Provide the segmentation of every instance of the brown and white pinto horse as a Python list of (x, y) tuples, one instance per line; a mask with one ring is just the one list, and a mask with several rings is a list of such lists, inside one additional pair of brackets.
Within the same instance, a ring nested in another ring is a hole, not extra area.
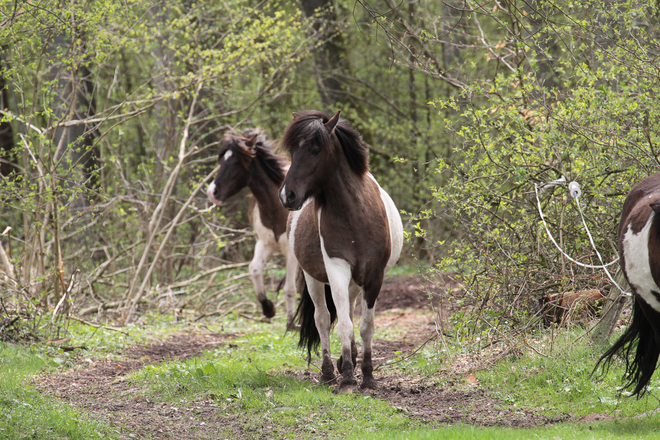
[(632, 319), (626, 331), (599, 360), (594, 371), (601, 365), (606, 370), (615, 354), (622, 353), (626, 366), (624, 378), (627, 382), (623, 388), (635, 387), (631, 394), (640, 397), (644, 394), (657, 365), (660, 352), (660, 174), (656, 174), (642, 180), (633, 188), (625, 199), (618, 231), (618, 249), (620, 257), (620, 265), (634, 295), (633, 314)]
[(362, 315), (360, 330), (363, 343), (362, 371), (363, 377), (361, 387), (373, 389), (376, 385), (373, 375), (372, 353), (375, 307), (385, 273), (398, 261), (403, 241), (403, 229), (400, 215), (392, 200), (368, 171), (368, 150), (363, 143), (359, 134), (346, 120), (339, 118), (339, 111), (330, 119), (324, 114), (315, 110), (295, 114), (281, 141), (282, 147), (290, 152), (292, 163), (280, 191), (280, 199), (285, 208), (295, 211), (290, 215), (287, 229), (290, 242), (303, 273), (305, 283), (297, 313), (301, 327), (299, 346), (307, 349), (309, 357), (312, 350), (320, 344), (322, 349), (322, 382), (330, 384), (336, 381), (330, 350), (330, 328), (337, 317), (337, 330), (342, 346), (342, 353), (336, 364), (342, 376), (339, 386), (340, 391), (351, 391), (357, 384), (354, 373), (357, 356), (352, 318), (356, 298), (362, 293)]
[(253, 258), (248, 268), (264, 315), (269, 318), (275, 316), (275, 308), (271, 300), (266, 297), (263, 275), (263, 268), (267, 260), (275, 253), (282, 253), (286, 259), (286, 277), (283, 289), (287, 308), (287, 328), (292, 328), (295, 312), (296, 289), (295, 278), (297, 271), (297, 263), (293, 252), (289, 252), (289, 248), (286, 230), (288, 211), (284, 209), (278, 199), (278, 190), (284, 179), (286, 172), (286, 163), (284, 159), (276, 155), (272, 144), (259, 129), (247, 129), (240, 135), (233, 131), (225, 134), (218, 158), (221, 168), (207, 191), (208, 198), (218, 206), (247, 186), (254, 196), (254, 202), (250, 208), (249, 217), (257, 239)]

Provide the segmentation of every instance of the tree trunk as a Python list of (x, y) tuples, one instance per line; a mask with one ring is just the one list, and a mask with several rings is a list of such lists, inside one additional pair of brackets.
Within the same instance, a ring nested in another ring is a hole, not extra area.
[(348, 71), (345, 65), (346, 55), (342, 35), (336, 23), (336, 17), (330, 0), (300, 0), (301, 8), (305, 16), (313, 20), (313, 29), (318, 35), (320, 42), (313, 51), (318, 88), (324, 110), (330, 114), (334, 113), (337, 104), (345, 99), (343, 86), (334, 72)]
[[(12, 165), (15, 161), (15, 156), (14, 147), (15, 147), (13, 130), (10, 122), (0, 122), (0, 176), (7, 176), (16, 168)], [(6, 78), (0, 73), (0, 120), (4, 113), (9, 107), (9, 95)], [(7, 67), (2, 51), (0, 49), (0, 72), (3, 67)]]

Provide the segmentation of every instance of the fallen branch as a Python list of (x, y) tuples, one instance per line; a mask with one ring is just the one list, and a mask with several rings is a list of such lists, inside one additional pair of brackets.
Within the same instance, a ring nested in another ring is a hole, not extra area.
[(84, 316), (89, 314), (98, 312), (99, 310), (103, 310), (115, 308), (121, 306), (122, 302), (120, 301), (116, 301), (114, 302), (110, 302), (104, 303), (97, 305), (88, 307), (80, 310), (79, 315)]
[(129, 333), (115, 327), (102, 325), (100, 324), (96, 324), (85, 320), (72, 315), (69, 318), (89, 326), (96, 328), (100, 328), (118, 332), (123, 334), (130, 337)]

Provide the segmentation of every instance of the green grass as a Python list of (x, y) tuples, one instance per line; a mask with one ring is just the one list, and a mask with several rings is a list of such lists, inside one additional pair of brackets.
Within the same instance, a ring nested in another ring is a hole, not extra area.
[(593, 377), (591, 374), (599, 356), (604, 352), (605, 348), (592, 346), (588, 337), (579, 338), (580, 333), (572, 331), (563, 331), (558, 333), (552, 342), (547, 335), (529, 343), (535, 350), (523, 348), (524, 354), (515, 358), (506, 358), (489, 369), (475, 373), (482, 384), (493, 390), (494, 395), (513, 405), (540, 409), (549, 415), (560, 414), (569, 414), (578, 417), (593, 413), (606, 414), (616, 417), (629, 417), (658, 408), (659, 402), (653, 391), (660, 389), (660, 375), (655, 375), (651, 382), (648, 395), (642, 399), (628, 398), (626, 393), (619, 393), (622, 382), (623, 364), (617, 359), (605, 378)]
[[(297, 348), (297, 334), (283, 334), (284, 317), (278, 317), (273, 324), (252, 321), (231, 313), (214, 325), (210, 323), (202, 330), (235, 335), (226, 343), (195, 358), (146, 366), (129, 377), (135, 391), (152, 401), (163, 401), (184, 409), (195, 401), (210, 401), (218, 412), (240, 422), (247, 432), (268, 433), (274, 439), (297, 438), (418, 439), (597, 439), (660, 438), (660, 415), (649, 415), (637, 420), (631, 417), (656, 409), (660, 403), (654, 394), (660, 386), (660, 374), (652, 380), (650, 393), (642, 399), (632, 399), (618, 394), (623, 366), (617, 362), (603, 380), (599, 382), (590, 376), (593, 366), (604, 348), (594, 347), (577, 330), (546, 331), (532, 338), (507, 341), (508, 346), (479, 351), (472, 345), (449, 338), (429, 343), (410, 358), (402, 358), (376, 372), (377, 376), (387, 371), (430, 377), (444, 389), (470, 389), (456, 361), (485, 367), (474, 372), (479, 385), (506, 406), (531, 410), (549, 417), (568, 413), (574, 419), (593, 413), (613, 417), (613, 421), (586, 423), (565, 423), (529, 429), (438, 426), (413, 420), (403, 411), (383, 401), (359, 394), (337, 395), (329, 388), (312, 384), (299, 373), (307, 370), (305, 355)], [(41, 395), (29, 385), (29, 378), (41, 371), (63, 371), (79, 361), (52, 348), (33, 349), (6, 344), (0, 346), (0, 438), (109, 438), (117, 430), (93, 421), (81, 413)], [(197, 325), (172, 321), (169, 316), (149, 315), (142, 319), (143, 324), (125, 327), (129, 335), (72, 323), (67, 336), (71, 345), (86, 344), (85, 358), (120, 358), (128, 347), (179, 332), (203, 332)], [(377, 329), (376, 338), (401, 339), (400, 328)], [(317, 377), (319, 359), (314, 357), (310, 377)], [(333, 334), (333, 353), (340, 352), (337, 337)], [(518, 348), (510, 351), (500, 354), (500, 348)]]
[(622, 422), (607, 422), (576, 424), (566, 424), (547, 426), (531, 429), (495, 428), (485, 428), (466, 426), (453, 426), (434, 429), (422, 429), (403, 433), (394, 431), (382, 432), (355, 437), (360, 440), (499, 440), (521, 440), (536, 439), (559, 440), (593, 440), (646, 439), (660, 439), (660, 422), (656, 420), (630, 420)]
[(386, 403), (358, 393), (351, 395), (336, 394), (328, 387), (313, 385), (309, 382), (286, 374), (286, 370), (305, 370), (306, 362), (302, 354), (296, 347), (297, 342), (293, 334), (281, 335), (257, 323), (244, 336), (234, 340), (228, 345), (209, 351), (200, 357), (182, 362), (179, 361), (147, 366), (132, 376), (132, 382), (145, 384), (149, 386), (148, 395), (157, 395), (172, 402), (191, 401), (200, 397), (214, 399), (221, 410), (239, 415), (250, 415), (255, 428), (267, 426), (274, 438), (309, 438), (323, 431), (331, 438), (352, 437), (362, 432), (388, 430), (397, 431), (422, 426), (417, 422), (411, 421), (397, 409), (393, 408)]
[(23, 439), (99, 439), (114, 438), (113, 430), (103, 423), (92, 421), (76, 410), (39, 394), (29, 382), (29, 378), (45, 370), (51, 370), (59, 364), (53, 359), (61, 359), (17, 345), (0, 343), (0, 438), (16, 440)]

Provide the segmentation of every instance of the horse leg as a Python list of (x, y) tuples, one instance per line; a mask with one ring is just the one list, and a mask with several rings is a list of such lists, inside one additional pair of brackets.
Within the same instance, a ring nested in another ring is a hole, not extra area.
[(332, 292), (332, 296), (337, 312), (337, 330), (342, 346), (342, 379), (339, 387), (339, 391), (344, 392), (351, 392), (358, 385), (354, 375), (354, 364), (352, 360), (352, 354), (354, 343), (354, 333), (353, 324), (351, 318), (349, 287), (352, 275), (349, 263), (344, 260), (337, 258), (324, 259), (325, 266)]
[(362, 314), (360, 327), (360, 331), (363, 347), (363, 356), (361, 366), (363, 377), (361, 387), (363, 389), (376, 389), (376, 382), (373, 376), (372, 351), (372, 343), (374, 332), (375, 304), (369, 309), (366, 301), (363, 297), (362, 302)]
[(361, 387), (363, 389), (376, 389), (376, 382), (373, 376), (372, 349), (372, 343), (374, 332), (374, 324), (376, 299), (381, 290), (383, 276), (375, 278), (371, 283), (366, 284), (363, 292), (362, 303), (362, 315), (360, 327), (360, 332), (363, 344), (363, 356), (361, 366), (363, 377)]
[(271, 318), (275, 315), (275, 308), (272, 302), (266, 297), (263, 276), (263, 268), (265, 263), (272, 254), (272, 250), (267, 247), (262, 240), (257, 240), (253, 258), (249, 266), (249, 272), (256, 291), (258, 301), (261, 303), (262, 309), (264, 316)]
[(334, 371), (334, 366), (331, 359), (330, 344), (330, 313), (328, 310), (325, 297), (325, 284), (314, 279), (305, 272), (303, 272), (309, 293), (315, 306), (314, 319), (321, 343), (322, 353), (321, 382), (325, 384), (333, 384), (337, 381)]
[(287, 330), (295, 330), (296, 326), (294, 322), (296, 311), (296, 276), (298, 269), (298, 263), (293, 251), (294, 250), (287, 250), (286, 254), (286, 274), (285, 283), (283, 289), (285, 297), (287, 316)]
[[(356, 298), (361, 294), (362, 288), (353, 283), (350, 284), (349, 290), (350, 312), (350, 317), (352, 323), (353, 321), (354, 309)], [(351, 350), (352, 356), (351, 356), (354, 367), (357, 361), (357, 348), (354, 336), (351, 341)], [(337, 368), (339, 373), (343, 373), (343, 359), (341, 355), (337, 361)]]

